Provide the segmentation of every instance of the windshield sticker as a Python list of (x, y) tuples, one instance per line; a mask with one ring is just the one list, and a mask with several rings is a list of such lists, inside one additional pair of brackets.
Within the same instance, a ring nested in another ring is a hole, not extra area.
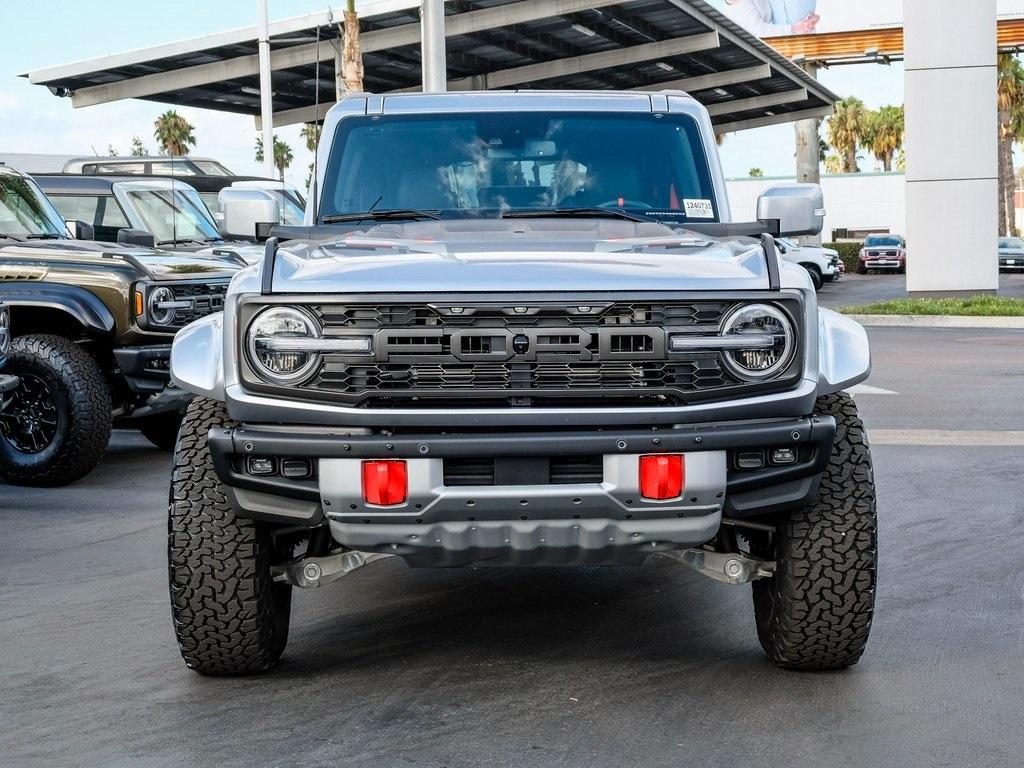
[(688, 218), (701, 219), (712, 219), (715, 217), (713, 207), (711, 200), (705, 199), (684, 199), (684, 209)]

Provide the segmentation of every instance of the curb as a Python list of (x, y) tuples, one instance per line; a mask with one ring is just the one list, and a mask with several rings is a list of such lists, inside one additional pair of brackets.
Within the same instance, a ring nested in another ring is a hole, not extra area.
[(963, 328), (986, 329), (1024, 329), (1024, 316), (962, 316), (940, 315), (874, 315), (850, 314), (846, 316), (867, 327), (906, 327), (929, 328)]

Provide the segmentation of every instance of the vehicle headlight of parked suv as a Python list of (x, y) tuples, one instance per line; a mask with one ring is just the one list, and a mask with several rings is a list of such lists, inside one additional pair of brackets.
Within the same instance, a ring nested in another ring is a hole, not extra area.
[(173, 332), (199, 318), (223, 309), (228, 280), (221, 281), (158, 283), (138, 282), (134, 289), (134, 310), (136, 322), (145, 330)]
[(270, 383), (285, 384), (301, 382), (320, 366), (323, 353), (338, 353), (360, 355), (372, 353), (372, 341), (370, 335), (324, 337), (319, 322), (305, 309), (283, 306), (270, 308), (261, 312), (249, 326), (246, 342), (250, 362), (258, 375)]

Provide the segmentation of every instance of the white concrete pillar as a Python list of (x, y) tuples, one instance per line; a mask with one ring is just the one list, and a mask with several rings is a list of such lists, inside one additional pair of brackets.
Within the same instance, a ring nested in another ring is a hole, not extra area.
[(913, 293), (940, 293), (990, 291), (998, 289), (997, 226), (998, 181), (996, 79), (996, 0), (910, 0), (904, 3), (905, 46), (906, 168), (906, 209), (908, 253), (907, 289)]
[[(820, 118), (811, 118), (794, 122), (795, 145), (796, 179), (798, 183), (807, 183), (820, 184)], [(822, 245), (823, 234), (831, 240), (831, 233), (826, 232), (818, 235), (803, 236), (798, 239), (802, 245), (818, 247)], [(806, 61), (801, 67), (812, 77), (817, 78), (817, 65)], [(829, 200), (825, 198), (825, 208), (829, 207)]]
[(268, 7), (267, 0), (259, 0), (259, 25), (258, 48), (260, 92), (261, 105), (262, 139), (264, 151), (264, 173), (267, 178), (277, 178), (274, 160), (272, 81), (271, 76)]

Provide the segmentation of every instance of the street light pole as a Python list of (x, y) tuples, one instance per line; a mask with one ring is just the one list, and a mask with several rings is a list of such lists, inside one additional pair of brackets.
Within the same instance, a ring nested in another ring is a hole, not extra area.
[(264, 175), (268, 178), (275, 178), (273, 126), (273, 107), (270, 56), (269, 25), (268, 18), (268, 0), (258, 0), (259, 8), (259, 25), (258, 48), (261, 110)]
[(422, 85), (423, 92), (443, 92), (447, 90), (445, 21), (444, 0), (422, 0), (421, 9), (421, 39)]

